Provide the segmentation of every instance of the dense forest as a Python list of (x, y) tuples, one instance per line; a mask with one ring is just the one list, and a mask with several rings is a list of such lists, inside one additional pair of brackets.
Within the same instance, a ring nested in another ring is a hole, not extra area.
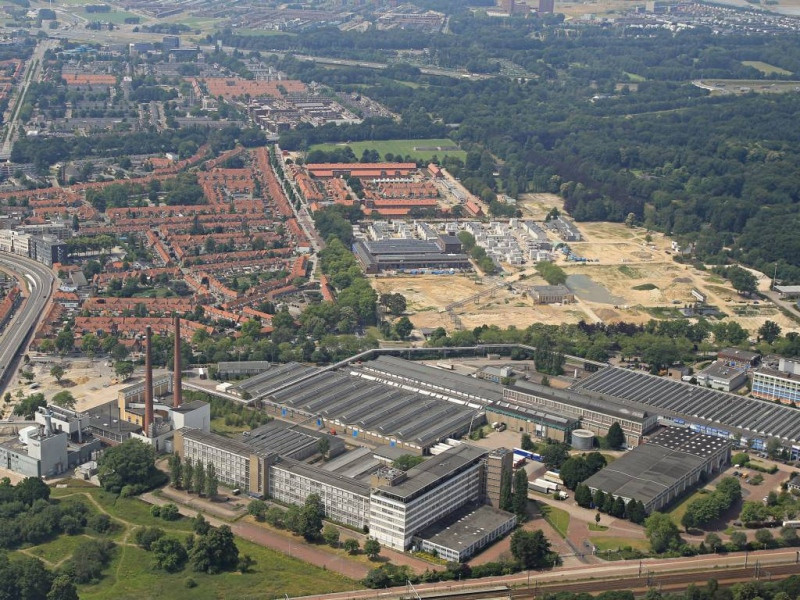
[[(325, 83), (339, 90), (366, 93), (402, 116), (398, 122), (382, 119), (344, 127), (301, 128), (283, 135), (281, 145), (292, 150), (330, 141), (433, 137), (448, 132), (469, 154), (459, 175), (470, 190), (490, 201), (496, 193), (553, 192), (564, 197), (566, 210), (577, 220), (625, 220), (632, 212), (637, 222), (695, 244), (698, 258), (712, 263), (736, 259), (770, 273), (777, 263), (780, 279), (800, 281), (800, 245), (793, 233), (800, 225), (797, 176), (800, 98), (792, 91), (782, 94), (713, 95), (691, 83), (702, 78), (792, 80), (800, 70), (800, 48), (791, 38), (768, 35), (717, 35), (701, 28), (679, 32), (602, 28), (562, 23), (558, 17), (495, 19), (464, 11), (451, 17), (449, 35), (414, 32), (342, 32), (334, 29), (317, 31), (312, 35), (241, 37), (226, 30), (219, 35), (224, 42), (253, 50), (292, 50), (311, 54), (386, 61), (390, 67), (380, 71), (355, 68), (328, 69), (292, 58), (264, 57), (297, 78)], [(401, 51), (422, 51), (423, 63), (492, 74), (502, 64), (501, 76), (477, 79), (423, 75), (418, 66), (400, 63)], [(790, 75), (765, 74), (742, 61), (762, 61), (788, 71)], [(506, 76), (510, 64), (515, 76)]]

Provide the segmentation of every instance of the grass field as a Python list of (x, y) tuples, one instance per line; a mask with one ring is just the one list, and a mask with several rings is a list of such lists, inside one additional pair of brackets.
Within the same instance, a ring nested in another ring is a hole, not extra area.
[(77, 8), (72, 11), (90, 21), (106, 22), (116, 24), (123, 24), (126, 18), (133, 17), (138, 17), (140, 25), (149, 21), (147, 18), (140, 15), (119, 10), (113, 10), (110, 12), (99, 12), (89, 13), (83, 8)]
[[(131, 533), (139, 526), (156, 526), (166, 531), (168, 535), (183, 539), (191, 532), (191, 521), (185, 518), (170, 523), (150, 516), (150, 505), (134, 498), (118, 498), (99, 489), (74, 482), (67, 488), (57, 488), (52, 491), (52, 498), (68, 498), (85, 503), (93, 512), (105, 512), (115, 519), (117, 529), (111, 537), (118, 543), (112, 562), (99, 583), (78, 587), (81, 600), (96, 600), (138, 598), (162, 598), (194, 600), (225, 598), (242, 598), (265, 599), (352, 590), (359, 585), (342, 576), (241, 539), (235, 539), (240, 553), (249, 555), (257, 562), (250, 573), (242, 574), (237, 572), (214, 575), (193, 572), (188, 567), (179, 573), (171, 574), (152, 568), (152, 556), (132, 543)], [(50, 542), (25, 549), (26, 554), (40, 557), (52, 566), (69, 558), (78, 544), (95, 535), (88, 529), (85, 536), (61, 536)], [(195, 587), (186, 586), (189, 579), (194, 580)]]
[(233, 437), (245, 431), (249, 431), (250, 427), (247, 425), (235, 426), (237, 425), (226, 425), (224, 417), (218, 417), (211, 420), (211, 424), (210, 425), (212, 432), (228, 437)]
[(566, 538), (570, 520), (570, 514), (565, 510), (541, 503), (539, 505), (542, 514), (545, 519), (562, 537)]
[(599, 525), (595, 523), (590, 522), (589, 521), (588, 526), (589, 531), (593, 531), (598, 532), (606, 531), (610, 528), (609, 527), (604, 525)]
[(423, 139), (419, 140), (393, 140), (354, 142), (347, 144), (319, 144), (312, 146), (311, 150), (323, 150), (327, 151), (349, 145), (358, 159), (365, 150), (376, 150), (381, 156), (382, 160), (388, 152), (394, 155), (409, 156), (421, 160), (429, 160), (434, 156), (441, 158), (449, 156), (465, 160), (467, 153), (461, 150), (454, 151), (414, 150), (415, 147), (445, 147), (458, 145), (453, 141), (448, 139)]
[(760, 61), (742, 61), (742, 65), (752, 67), (758, 70), (767, 75), (772, 74), (791, 75), (792, 72), (770, 64)]
[(621, 548), (629, 547), (647, 553), (650, 549), (648, 541), (643, 539), (634, 539), (623, 537), (591, 537), (590, 542), (597, 548), (598, 552), (611, 551), (615, 551)]

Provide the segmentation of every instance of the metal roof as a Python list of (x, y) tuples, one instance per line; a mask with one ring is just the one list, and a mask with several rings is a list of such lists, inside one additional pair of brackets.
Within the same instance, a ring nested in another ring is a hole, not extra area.
[(634, 406), (642, 406), (655, 413), (693, 423), (707, 423), (719, 428), (720, 433), (728, 433), (731, 438), (737, 430), (745, 437), (775, 437), (800, 444), (800, 411), (790, 407), (714, 390), (626, 369), (607, 367), (572, 385), (570, 389), (578, 393), (593, 396), (600, 401), (611, 399)]

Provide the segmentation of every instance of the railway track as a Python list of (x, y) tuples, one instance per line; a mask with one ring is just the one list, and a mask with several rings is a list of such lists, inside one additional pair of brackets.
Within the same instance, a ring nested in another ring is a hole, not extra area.
[(607, 591), (631, 590), (637, 596), (644, 595), (650, 589), (655, 588), (663, 592), (678, 592), (686, 590), (691, 585), (703, 586), (712, 578), (716, 580), (720, 586), (729, 586), (738, 583), (754, 581), (777, 581), (793, 575), (800, 575), (800, 568), (797, 564), (742, 567), (704, 572), (670, 573), (652, 573), (645, 569), (640, 577), (625, 577), (610, 579), (596, 579), (577, 582), (563, 581), (538, 582), (532, 577), (529, 585), (513, 589), (503, 586), (499, 586), (463, 591), (450, 591), (438, 593), (427, 591), (416, 594), (412, 591), (400, 596), (402, 600), (531, 600), (550, 594), (561, 592), (580, 593), (597, 593)]

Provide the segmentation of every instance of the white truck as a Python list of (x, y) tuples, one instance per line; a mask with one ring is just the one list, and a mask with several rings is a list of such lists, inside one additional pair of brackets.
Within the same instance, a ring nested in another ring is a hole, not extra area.
[(558, 490), (558, 485), (552, 482), (539, 478), (533, 481), (529, 481), (528, 487), (531, 490), (549, 495)]

